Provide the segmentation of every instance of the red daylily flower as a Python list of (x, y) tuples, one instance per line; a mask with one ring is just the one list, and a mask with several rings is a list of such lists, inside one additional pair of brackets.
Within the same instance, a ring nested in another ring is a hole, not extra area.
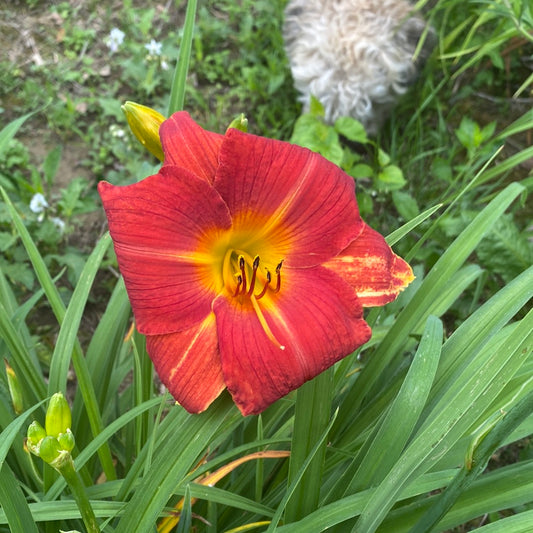
[(275, 401), (302, 385), (369, 340), (372, 332), (363, 317), (363, 306), (377, 306), (392, 301), (413, 278), (410, 266), (392, 252), (383, 237), (364, 223), (358, 213), (353, 179), (320, 155), (289, 143), (258, 137), (231, 128), (224, 136), (203, 130), (184, 112), (176, 113), (161, 125), (160, 136), (165, 157), (160, 172), (137, 183), (119, 188), (103, 181), (99, 187), (121, 271), (123, 275), (139, 331), (147, 336), (147, 350), (161, 379), (178, 402), (190, 412), (203, 412), (226, 387), (243, 415), (259, 413)]

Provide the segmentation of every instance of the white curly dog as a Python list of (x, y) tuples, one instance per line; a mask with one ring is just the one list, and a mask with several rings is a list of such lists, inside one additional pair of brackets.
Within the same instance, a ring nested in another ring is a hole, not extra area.
[[(300, 98), (306, 112), (312, 95), (324, 106), (326, 122), (332, 123), (341, 116), (350, 116), (360, 121), (370, 135), (376, 135), (394, 104), (416, 78), (420, 66), (430, 54), (435, 42), (435, 34), (422, 17), (413, 12), (413, 6), (406, 0), (290, 0), (285, 10), (285, 20), (283, 30), (285, 45), (296, 89), (302, 94)], [(413, 59), (419, 40), (424, 34), (424, 41), (417, 58)]]

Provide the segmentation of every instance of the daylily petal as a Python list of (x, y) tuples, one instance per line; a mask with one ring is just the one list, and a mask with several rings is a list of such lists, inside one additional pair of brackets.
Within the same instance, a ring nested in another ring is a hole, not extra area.
[(237, 130), (228, 130), (218, 158), (220, 162), (214, 184), (228, 206), (233, 219), (235, 230), (253, 228), (257, 238), (267, 240), (274, 248), (280, 259), (285, 258), (290, 266), (314, 266), (336, 255), (350, 243), (362, 231), (363, 223), (359, 216), (352, 178), (320, 155), (295, 145), (242, 133)]
[(176, 400), (188, 411), (192, 413), (198, 413), (203, 411), (215, 400), (225, 387), (223, 378), (218, 350), (217, 334), (214, 314), (210, 313), (204, 321), (188, 330), (170, 334), (157, 336), (147, 336), (147, 350), (162, 381)]
[(305, 269), (285, 269), (282, 290), (264, 303), (259, 299), (260, 316), (248, 299), (218, 297), (212, 306), (216, 316), (223, 375), (228, 389), (243, 415), (259, 413), (272, 403), (317, 375), (369, 340), (372, 332), (362, 317), (362, 309), (353, 291), (343, 280), (330, 271), (319, 266)]
[(98, 188), (104, 205), (117, 257), (140, 332), (151, 335), (176, 332), (187, 329), (204, 319), (211, 312), (211, 303), (216, 294), (213, 279), (209, 250), (202, 249), (204, 235), (210, 232), (225, 231), (232, 225), (227, 208), (216, 191), (205, 181), (178, 167), (163, 167), (160, 173), (128, 186), (117, 187), (105, 182), (100, 182)]
[(163, 165), (174, 165), (183, 167), (212, 184), (218, 164), (218, 155), (224, 136), (213, 132), (206, 131), (193, 121), (188, 113), (184, 112), (175, 113), (161, 125), (159, 132), (165, 157)]
[(383, 237), (377, 232), (365, 224), (363, 232), (344, 250), (336, 257), (323, 265), (337, 273), (353, 287), (364, 307), (381, 306), (394, 300), (398, 295), (414, 278), (411, 268), (403, 259), (393, 253)]

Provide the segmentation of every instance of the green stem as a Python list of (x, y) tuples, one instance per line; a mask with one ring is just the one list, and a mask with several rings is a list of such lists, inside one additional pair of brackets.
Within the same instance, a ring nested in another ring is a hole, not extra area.
[(71, 490), (88, 533), (101, 533), (92, 507), (86, 493), (85, 488), (79, 475), (76, 471), (71, 457), (69, 453), (62, 464), (57, 466), (57, 469), (64, 478)]

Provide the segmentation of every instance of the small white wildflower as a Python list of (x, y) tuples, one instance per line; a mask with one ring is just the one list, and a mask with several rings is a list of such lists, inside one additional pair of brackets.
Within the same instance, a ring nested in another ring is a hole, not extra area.
[(35, 193), (30, 202), (29, 206), (31, 211), (35, 213), (42, 213), (45, 209), (49, 207), (49, 205), (42, 193)]
[(161, 69), (165, 71), (169, 69), (170, 68), (168, 63), (167, 61), (163, 59), (160, 64)]
[(50, 219), (51, 221), (62, 235), (63, 231), (64, 233), (65, 226), (65, 222), (61, 219), (58, 217), (51, 217)]
[(125, 130), (121, 128), (117, 125), (116, 124), (112, 124), (109, 129), (110, 132), (113, 137), (120, 138), (124, 138), (126, 134)]
[(124, 41), (125, 33), (119, 29), (117, 27), (113, 28), (108, 36), (105, 40), (106, 44), (112, 53), (115, 53), (123, 42)]
[(162, 52), (162, 43), (158, 42), (153, 39), (149, 43), (144, 46), (147, 50), (149, 55), (154, 56), (160, 56)]

